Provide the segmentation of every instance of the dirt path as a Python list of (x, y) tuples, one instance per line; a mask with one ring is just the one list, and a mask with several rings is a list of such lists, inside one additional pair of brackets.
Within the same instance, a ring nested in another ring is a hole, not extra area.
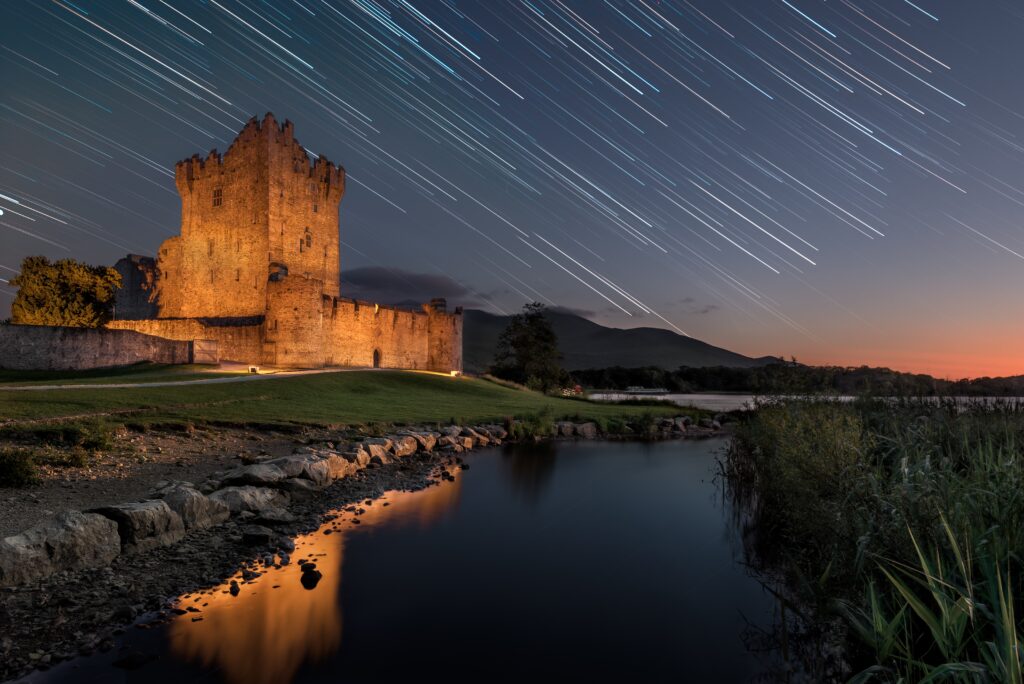
[(331, 368), (287, 371), (274, 371), (241, 375), (234, 377), (170, 381), (98, 384), (92, 383), (21, 385), (0, 385), (0, 391), (44, 391), (78, 389), (133, 389), (155, 387), (180, 386), (245, 382), (266, 380), (316, 374), (376, 370), (386, 370), (388, 369), (363, 368)]

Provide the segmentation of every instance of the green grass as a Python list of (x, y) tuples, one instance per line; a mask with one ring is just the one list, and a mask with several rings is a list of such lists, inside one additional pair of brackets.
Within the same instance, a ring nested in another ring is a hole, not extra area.
[(673, 406), (635, 408), (553, 398), (541, 394), (505, 387), (481, 379), (397, 371), (351, 371), (279, 378), (247, 382), (150, 388), (90, 388), (37, 391), (0, 391), (0, 422), (17, 423), (50, 419), (63, 420), (93, 417), (116, 422), (225, 422), (239, 424), (302, 424), (321, 425), (383, 423), (483, 422), (501, 420), (506, 417), (533, 415), (542, 412), (556, 420), (565, 418), (603, 421), (640, 415), (678, 415), (689, 411)]
[(1024, 607), (1024, 410), (1018, 407), (906, 401), (859, 400), (852, 403), (795, 400), (764, 405), (740, 427), (723, 467), (732, 499), (743, 512), (753, 565), (778, 579), (821, 620), (840, 618), (852, 634), (847, 653), (858, 682), (1022, 682)]
[(228, 377), (238, 375), (238, 373), (214, 371), (211, 366), (193, 365), (171, 365), (140, 363), (131, 366), (77, 371), (25, 371), (0, 369), (0, 385), (16, 386), (58, 384), (101, 384), (142, 383)]

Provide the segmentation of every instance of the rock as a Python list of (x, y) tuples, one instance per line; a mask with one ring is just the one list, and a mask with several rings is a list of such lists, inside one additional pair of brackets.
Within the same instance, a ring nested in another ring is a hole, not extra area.
[(722, 426), (720, 422), (717, 420), (712, 420), (710, 426), (713, 430), (721, 430)]
[(255, 546), (268, 544), (275, 537), (274, 533), (270, 528), (260, 525), (253, 525), (244, 526), (241, 531), (243, 543)]
[(288, 478), (276, 484), (276, 487), (300, 498), (311, 495), (318, 491), (319, 487), (310, 480), (303, 478)]
[(682, 416), (676, 419), (678, 421), (682, 421), (682, 425), (685, 427), (688, 427), (693, 424), (693, 419), (689, 416)]
[(442, 434), (449, 437), (457, 437), (461, 435), (462, 431), (462, 426), (451, 425), (453, 426), (448, 426), (441, 429)]
[(268, 462), (238, 467), (224, 475), (222, 479), (222, 484), (231, 486), (238, 485), (250, 485), (258, 487), (272, 485), (288, 477), (279, 467)]
[(719, 413), (714, 416), (713, 421), (722, 424), (728, 422), (729, 418), (728, 414), (723, 413)]
[(485, 426), (488, 431), (494, 438), (502, 440), (506, 439), (508, 437), (508, 433), (506, 429), (499, 425), (489, 424)]
[(356, 472), (362, 467), (358, 463), (347, 460), (344, 456), (334, 453), (329, 453), (324, 460), (327, 465), (329, 478), (333, 481), (347, 477)]
[(419, 450), (426, 452), (432, 451), (436, 445), (437, 439), (432, 433), (426, 432), (418, 432), (404, 431), (398, 434), (405, 436), (406, 434), (416, 440)]
[(63, 570), (103, 567), (112, 562), (121, 552), (121, 542), (116, 523), (103, 515), (68, 511), (16, 535), (0, 540), (0, 586), (10, 586), (40, 579)]
[(571, 437), (574, 432), (574, 427), (573, 423), (566, 421), (560, 421), (555, 423), (556, 431), (556, 435), (562, 437)]
[(411, 435), (395, 436), (392, 442), (392, 452), (396, 458), (400, 458), (414, 454), (419, 449), (419, 444), (415, 437)]
[(173, 483), (153, 492), (153, 497), (164, 500), (171, 509), (180, 516), (186, 529), (203, 529), (211, 527), (226, 521), (230, 516), (230, 511), (224, 503), (210, 498), (201, 493), (187, 483)]
[(185, 536), (185, 528), (181, 516), (170, 508), (167, 502), (161, 499), (153, 499), (144, 501), (97, 508), (90, 511), (104, 516), (116, 522), (121, 540), (123, 553), (146, 551), (175, 543)]
[(259, 512), (252, 520), (255, 524), (272, 526), (277, 525), (283, 525), (296, 522), (297, 518), (295, 515), (284, 509), (275, 509), (271, 508)]
[(596, 424), (592, 422), (587, 422), (574, 425), (576, 436), (588, 440), (594, 440), (598, 438), (598, 429)]
[(674, 427), (675, 431), (682, 432), (686, 432), (687, 427), (687, 423), (685, 417), (678, 417), (674, 419)]
[(323, 486), (331, 482), (330, 468), (326, 461), (326, 457), (315, 452), (303, 455), (291, 455), (268, 461), (265, 465), (274, 466), (281, 470), (286, 478), (301, 477), (312, 481), (319, 486)]
[(322, 573), (314, 568), (304, 567), (300, 580), (303, 587), (307, 590), (314, 590), (322, 577)]
[(698, 422), (698, 426), (702, 428), (711, 428), (713, 420), (706, 418), (701, 418)]
[(373, 463), (375, 458), (381, 463), (389, 463), (391, 460), (390, 456), (391, 440), (383, 439), (368, 439), (361, 444), (369, 455), (369, 461)]
[(473, 440), (473, 444), (470, 448), (473, 446), (487, 446), (490, 442), (489, 437), (469, 427), (464, 427), (461, 432), (461, 437), (467, 437)]
[(233, 515), (244, 511), (258, 512), (268, 509), (274, 509), (286, 507), (290, 500), (288, 494), (277, 489), (261, 488), (250, 486), (243, 486), (239, 487), (227, 487), (212, 494), (209, 498), (222, 502), (228, 507)]

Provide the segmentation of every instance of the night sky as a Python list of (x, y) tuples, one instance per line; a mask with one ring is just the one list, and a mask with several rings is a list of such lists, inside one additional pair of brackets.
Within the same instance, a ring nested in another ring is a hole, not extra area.
[(1024, 7), (1008, 0), (508, 0), (213, 0), (21, 1), (0, 2), (0, 317), (6, 316), (15, 290), (7, 283), (27, 254), (111, 264), (128, 252), (153, 255), (162, 240), (179, 232), (180, 204), (172, 179), (175, 161), (227, 146), (249, 118), (270, 112), (294, 122), (296, 136), (308, 151), (346, 166), (349, 184), (341, 208), (343, 294), (397, 302), (446, 294), (451, 302), (508, 314), (532, 299), (574, 310), (606, 325), (667, 327), (748, 355), (794, 355), (803, 362), (883, 365), (949, 377), (1024, 374)]

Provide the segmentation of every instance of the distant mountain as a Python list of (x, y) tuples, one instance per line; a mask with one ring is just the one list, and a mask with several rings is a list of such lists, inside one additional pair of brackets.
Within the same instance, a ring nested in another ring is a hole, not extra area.
[[(772, 357), (750, 358), (665, 329), (651, 328), (618, 329), (606, 327), (574, 314), (548, 310), (547, 315), (558, 338), (565, 368), (569, 371), (616, 366), (631, 367), (655, 366), (671, 371), (681, 366), (702, 367), (712, 366), (745, 367), (761, 366), (778, 360)], [(464, 312), (464, 338), (463, 342), (464, 366), (468, 372), (484, 372), (491, 364), (500, 334), (508, 324), (509, 317), (492, 314), (479, 310), (469, 309)]]

